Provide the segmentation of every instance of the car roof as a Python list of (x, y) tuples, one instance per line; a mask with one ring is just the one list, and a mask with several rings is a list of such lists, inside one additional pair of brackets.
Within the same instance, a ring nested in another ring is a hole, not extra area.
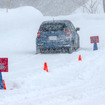
[(61, 23), (65, 24), (72, 23), (68, 20), (52, 20), (48, 21), (44, 21), (41, 25), (53, 23)]

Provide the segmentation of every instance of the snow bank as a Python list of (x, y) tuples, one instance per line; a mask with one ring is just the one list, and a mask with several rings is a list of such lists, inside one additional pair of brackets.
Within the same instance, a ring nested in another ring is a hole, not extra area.
[[(6, 52), (6, 50), (12, 54), (13, 51), (19, 51), (24, 49), (27, 50), (27, 48), (32, 48), (32, 46), (35, 46), (34, 38), (34, 34), (35, 35), (37, 30), (38, 30), (40, 24), (43, 19), (43, 17), (41, 13), (39, 11), (32, 7), (19, 7), (21, 8), (14, 9), (10, 9), (8, 13), (6, 13), (6, 11), (2, 9), (0, 9), (1, 14), (0, 19), (0, 38), (1, 36), (0, 41), (0, 46), (1, 48), (4, 44), (4, 49), (1, 51)], [(27, 42), (31, 42), (29, 43), (27, 45)]]

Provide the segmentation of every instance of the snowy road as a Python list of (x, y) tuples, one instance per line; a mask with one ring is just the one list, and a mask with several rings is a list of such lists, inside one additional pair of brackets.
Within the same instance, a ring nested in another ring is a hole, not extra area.
[[(68, 19), (72, 21), (74, 25), (81, 28), (79, 33), (81, 41), (81, 48), (77, 51), (71, 54), (65, 53), (67, 54), (41, 54), (35, 55), (35, 42), (36, 34), (40, 24), (44, 20), (51, 20), (52, 17), (43, 17), (38, 11), (33, 8), (29, 7), (25, 7), (12, 10), (7, 14), (2, 10), (0, 9), (2, 14), (0, 18), (0, 57), (8, 57), (9, 61), (9, 73), (3, 73), (3, 78), (6, 82), (7, 90), (0, 90), (0, 105), (29, 105), (94, 105), (105, 105), (105, 67), (105, 40), (104, 42), (105, 36), (104, 28), (105, 26), (105, 16), (102, 14), (101, 16), (95, 15), (75, 15), (58, 17), (54, 17), (56, 19)], [(95, 35), (99, 35), (100, 41), (98, 45), (99, 49), (98, 51), (92, 51), (93, 46), (90, 42), (90, 37)], [(43, 69), (44, 65), (44, 62), (47, 62), (49, 72), (45, 72)], [(82, 61), (77, 61), (80, 54), (82, 57)]]

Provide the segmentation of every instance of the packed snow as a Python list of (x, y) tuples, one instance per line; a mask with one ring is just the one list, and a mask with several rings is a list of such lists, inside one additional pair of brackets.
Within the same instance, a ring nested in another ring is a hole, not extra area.
[[(80, 14), (76, 14), (67, 16), (49, 17), (45, 17), (37, 10), (31, 7), (23, 7), (15, 9), (10, 9), (7, 14), (5, 9), (0, 9), (0, 14), (1, 12), (0, 19), (0, 58), (8, 57), (9, 63), (9, 72), (5, 73), (1, 73), (6, 84), (7, 90), (0, 90), (0, 105), (105, 105), (105, 48), (105, 33), (104, 29), (105, 25), (105, 15), (103, 14), (98, 15)], [(70, 54), (66, 53), (48, 54), (35, 54), (36, 48), (35, 42), (38, 30), (41, 23), (46, 20), (53, 20), (51, 19), (60, 20), (67, 19), (71, 21), (76, 27), (80, 27), (80, 31), (78, 32), (80, 36), (80, 46), (81, 46), (79, 50)], [(98, 43), (98, 50), (93, 52), (93, 44), (90, 43), (90, 36), (95, 36), (99, 36), (100, 43)], [(44, 62), (47, 62), (49, 73), (43, 70), (44, 66)], [(77, 61), (80, 54), (82, 58), (82, 61)]]

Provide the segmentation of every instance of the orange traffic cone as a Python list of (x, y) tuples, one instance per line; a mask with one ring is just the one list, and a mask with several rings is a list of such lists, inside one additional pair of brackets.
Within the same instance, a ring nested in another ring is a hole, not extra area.
[(46, 61), (44, 64), (44, 69), (47, 73), (48, 71), (48, 69)]
[(47, 63), (45, 61), (44, 66), (44, 70), (48, 69), (47, 68)]
[(80, 54), (78, 60), (81, 61), (82, 61), (81, 55)]
[(6, 90), (6, 87), (4, 79), (3, 82), (4, 90)]

